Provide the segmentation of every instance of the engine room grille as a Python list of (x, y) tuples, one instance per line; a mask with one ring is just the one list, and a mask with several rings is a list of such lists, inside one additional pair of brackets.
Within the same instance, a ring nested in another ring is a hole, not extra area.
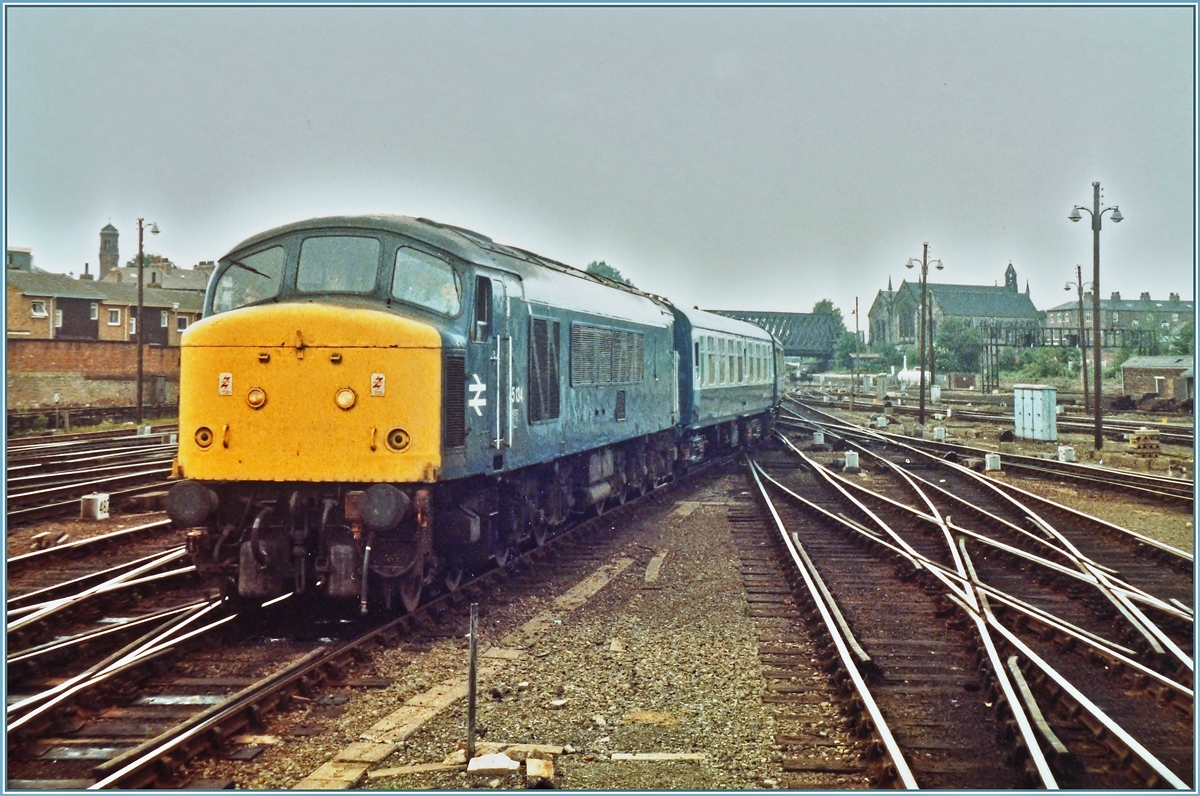
[(528, 421), (533, 422), (558, 418), (560, 414), (559, 358), (560, 323), (536, 318), (532, 318), (529, 353), (529, 386)]
[(641, 382), (644, 374), (644, 335), (640, 333), (576, 324), (571, 328), (571, 383), (577, 386), (619, 384)]
[(466, 389), (465, 358), (462, 353), (446, 354), (444, 370), (443, 408), (444, 444), (446, 448), (460, 448), (465, 446), (466, 436), (465, 418), (466, 408)]

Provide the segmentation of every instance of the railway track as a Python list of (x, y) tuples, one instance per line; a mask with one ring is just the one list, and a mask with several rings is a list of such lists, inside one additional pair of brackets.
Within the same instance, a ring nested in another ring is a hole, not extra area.
[[(1186, 479), (1162, 475), (1116, 470), (1093, 465), (1008, 453), (1002, 455), (1005, 468), (1026, 475), (1060, 481), (1066, 480), (1101, 491), (1115, 490), (1153, 499), (1189, 505), (1194, 503), (1194, 484)], [(800, 413), (784, 411), (780, 423), (786, 427), (826, 431), (849, 438), (871, 441), (885, 440), (929, 453), (942, 458), (973, 463), (977, 468), (983, 466), (986, 456), (996, 452), (969, 446), (864, 429), (853, 425), (809, 405), (792, 403)]]
[(764, 454), (754, 465), (755, 477), (775, 530), (774, 538), (808, 586), (803, 595), (828, 635), (835, 682), (856, 728), (870, 738), (864, 745), (876, 782), (911, 787), (1128, 787), (1187, 787), (1192, 770), (1191, 613), (1164, 593), (1190, 580), (1190, 562), (1165, 550), (1145, 565), (1109, 536), (1081, 553), (1078, 536), (1055, 535), (1064, 514), (1029, 530), (1028, 518), (1050, 512), (1001, 498), (983, 504), (978, 494), (953, 496), (963, 486), (928, 477), (903, 456), (876, 454), (882, 483), (869, 491), (804, 452)]
[[(1129, 435), (1144, 428), (1150, 428), (1159, 432), (1160, 443), (1189, 447), (1193, 446), (1195, 439), (1193, 423), (1180, 420), (1171, 420), (1166, 416), (1154, 421), (1124, 419), (1110, 415), (1103, 418), (1103, 434), (1106, 439), (1121, 441), (1128, 439)], [(945, 394), (936, 406), (930, 402), (926, 404), (926, 414), (933, 415), (951, 416), (955, 419), (1012, 426), (1014, 422), (1011, 401), (1007, 404), (1007, 412), (979, 408), (981, 403), (988, 406), (995, 402), (946, 398)], [(1060, 431), (1087, 434), (1094, 433), (1094, 419), (1081, 415), (1064, 414), (1056, 417), (1056, 426)], [(810, 405), (834, 402), (840, 403), (848, 401), (848, 392), (804, 391), (800, 400)], [(919, 408), (914, 398), (898, 397), (891, 405), (891, 412), (912, 416), (918, 414)], [(859, 396), (862, 409), (872, 406), (870, 396)]]
[[(546, 567), (571, 570), (593, 567), (597, 559), (590, 546), (604, 543), (615, 526), (609, 519), (635, 509), (637, 500), (581, 522), (541, 547), (533, 546), (521, 556), (462, 585), (458, 590), (433, 596), (414, 613), (389, 619), (335, 616), (314, 621), (312, 608), (296, 597), (273, 601), (254, 615), (229, 615), (223, 603), (198, 602), (181, 607), (133, 644), (102, 660), (107, 678), (92, 690), (81, 689), (31, 720), (9, 727), (10, 780), (31, 787), (178, 787), (178, 769), (198, 755), (255, 755), (235, 737), (263, 726), (269, 713), (302, 704), (336, 711), (338, 700), (329, 690), (378, 687), (387, 684), (369, 675), (372, 651), (417, 642), (426, 633), (460, 635), (468, 600), (505, 599), (506, 589), (538, 589), (538, 572)], [(652, 490), (643, 500), (656, 501), (670, 489)]]
[(128, 497), (166, 488), (176, 450), (175, 433), (166, 426), (156, 433), (137, 435), (128, 431), (67, 435), (46, 440), (10, 440), (8, 447), (7, 478), (7, 517), (10, 525), (78, 512), (80, 497), (97, 492), (109, 494), (111, 501), (119, 503)]

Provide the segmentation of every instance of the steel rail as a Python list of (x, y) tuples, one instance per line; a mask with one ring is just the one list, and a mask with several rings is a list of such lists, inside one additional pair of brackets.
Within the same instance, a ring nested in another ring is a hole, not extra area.
[[(933, 455), (915, 443), (937, 446), (942, 444), (921, 440), (913, 440), (897, 435), (866, 429), (843, 423), (834, 418), (842, 432), (896, 446), (922, 456), (933, 462), (970, 476), (994, 491), (1005, 490), (1018, 493), (1022, 496), (1085, 520), (1105, 527), (1134, 541), (1156, 548), (1189, 564), (1194, 562), (1193, 554), (1073, 508), (1063, 505), (1007, 482), (994, 481), (958, 464)], [(1143, 474), (1121, 473), (1121, 477), (1144, 478)], [(981, 452), (994, 453), (980, 449), (970, 449)], [(1005, 460), (1009, 460), (1009, 455), (1005, 453)], [(1078, 467), (1090, 467), (1086, 465), (1074, 465)], [(805, 423), (813, 422), (799, 418)]]
[(169, 548), (99, 570), (87, 573), (68, 580), (9, 598), (6, 603), (8, 617), (28, 612), (31, 601), (50, 602), (61, 592), (68, 592), (68, 596), (76, 594), (92, 585), (105, 581), (136, 567), (155, 560), (165, 552), (181, 547), (175, 544)]
[(7, 446), (9, 450), (31, 447), (47, 444), (47, 440), (56, 443), (98, 441), (109, 439), (121, 439), (127, 437), (135, 438), (177, 432), (178, 424), (151, 424), (149, 435), (138, 435), (136, 428), (120, 428), (98, 431), (65, 433), (61, 434), (53, 433), (34, 436), (9, 436)]
[[(1039, 465), (1067, 473), (1091, 472), (1101, 476), (1118, 475), (1110, 469), (1081, 462), (1059, 462), (1054, 460), (1019, 454), (1005, 453), (1005, 459), (1032, 465)], [(1194, 484), (1182, 478), (1146, 473), (1120, 472), (1119, 476), (1131, 478), (1150, 487), (1157, 484), (1178, 490), (1190, 490)], [(960, 443), (947, 443), (934, 440), (906, 438), (907, 444), (925, 446), (940, 450), (964, 451), (969, 455), (981, 456), (995, 451), (970, 446)], [(862, 427), (856, 425), (813, 406), (791, 399), (792, 403), (804, 410), (827, 418), (832, 422), (848, 430), (863, 431)], [(901, 436), (894, 433), (871, 429), (871, 431), (886, 437)], [(803, 421), (807, 419), (788, 411), (795, 420)]]
[[(1049, 548), (1080, 567), (1080, 561), (1087, 561), (1087, 567), (1082, 571), (1078, 568), (1072, 569), (952, 523), (947, 519), (947, 526), (978, 541), (1092, 586), (1102, 588), (1106, 585), (1113, 595), (1135, 618), (1132, 627), (1143, 625), (1178, 657), (1186, 658), (1182, 651), (1155, 625), (1128, 601), (1135, 600), (1189, 623), (1193, 621), (1192, 616), (1116, 577), (1113, 570), (1084, 556), (1071, 556), (1069, 552), (1050, 544), (1050, 540), (1037, 537), (1002, 519), (984, 512), (988, 516), (1003, 523), (1015, 532)], [(934, 518), (916, 508), (870, 489), (829, 471), (828, 476), (837, 479), (840, 483), (910, 515), (917, 520), (936, 525)], [(866, 448), (861, 448), (865, 453), (896, 469), (902, 476), (918, 480), (949, 497), (958, 498), (941, 487), (925, 479), (903, 472), (895, 463)], [(1103, 585), (1097, 572), (1102, 572), (1108, 579)], [(789, 440), (788, 446), (793, 452), (798, 452)]]
[(171, 520), (160, 520), (99, 535), (85, 538), (7, 558), (7, 570), (11, 574), (14, 570), (33, 563), (68, 553), (73, 553), (93, 547), (103, 547), (115, 541), (121, 541), (142, 533), (171, 527)]
[(874, 729), (884, 746), (898, 777), (906, 789), (919, 789), (918, 785), (898, 744), (893, 737), (886, 721), (856, 663), (856, 657), (852, 652), (831, 612), (824, 596), (817, 587), (811, 573), (798, 552), (801, 547), (798, 540), (789, 535), (758, 476), (760, 468), (750, 459), (750, 472), (772, 518), (796, 567), (800, 574), (833, 642), (838, 650), (841, 661), (871, 719)]
[[(1032, 728), (1027, 718), (1023, 718), (1019, 702), (1015, 698), (1009, 699), (1009, 708), (1017, 723), (1034, 766), (1034, 771), (1047, 789), (1057, 789), (1057, 783), (1034, 737)], [(970, 600), (970, 595), (963, 576), (914, 551), (916, 558), (909, 558), (915, 569), (920, 569), (923, 564), (926, 570), (938, 577), (947, 588), (963, 600)], [(977, 630), (994, 667), (999, 659), (986, 627), (977, 623)], [(1013, 689), (1002, 670), (998, 673), (993, 669), (993, 675), (1006, 693), (1010, 693)], [(799, 497), (766, 474), (758, 464), (754, 463), (754, 467), (769, 481), (793, 497)], [(963, 584), (961, 595), (952, 583), (956, 580)], [(876, 543), (886, 543), (876, 537)], [(801, 498), (806, 504), (815, 505)], [(894, 550), (898, 549), (887, 545)]]
[[(1006, 641), (1032, 660), (1075, 698), (1078, 704), (1113, 736), (1119, 738), (1123, 747), (1145, 764), (1153, 774), (1177, 787), (1185, 787), (1178, 778), (1126, 731), (1092, 703), (1039, 658), (995, 617), (986, 601), (986, 594), (997, 590), (978, 582), (972, 566), (969, 570), (973, 579), (962, 583), (964, 590), (973, 590), (979, 594), (985, 621), (1004, 637)], [(962, 578), (958, 573), (942, 564), (916, 553), (916, 558), (930, 574), (939, 575), (943, 583)], [(1129, 659), (1132, 668), (1191, 698), (1191, 690)], [(974, 618), (980, 615), (980, 609), (972, 608), (967, 596), (952, 588), (945, 593), (967, 616)], [(881, 538), (868, 535), (874, 543), (883, 545), (895, 552), (901, 552)], [(819, 472), (825, 469), (813, 462)], [(763, 472), (764, 477), (779, 485)], [(791, 496), (796, 494), (784, 488)], [(1017, 704), (1010, 699), (1010, 706)], [(969, 556), (963, 560), (969, 564)], [(1080, 639), (1090, 646), (1086, 639)], [(1105, 657), (1113, 658), (1111, 653)], [(1118, 661), (1124, 656), (1117, 656)]]
[(43, 644), (14, 653), (7, 655), (6, 664), (11, 665), (29, 661), (105, 637), (122, 633), (162, 619), (168, 618), (202, 604), (207, 601), (197, 601), (179, 606), (136, 617), (132, 617), (99, 629), (90, 630), (70, 636), (57, 638)]
[[(981, 594), (981, 602), (986, 619), (1017, 651), (1065, 690), (1085, 711), (1102, 724), (1106, 732), (1117, 737), (1125, 747), (1146, 764), (1161, 779), (1176, 789), (1190, 790), (1189, 786), (1173, 773), (1124, 729), (1059, 673), (1002, 624), (993, 614), (985, 598)], [(978, 581), (972, 566), (972, 581)], [(1157, 783), (1147, 783), (1152, 786)]]
[(217, 600), (173, 622), (169, 622), (165, 632), (154, 631), (84, 672), (49, 690), (7, 707), (8, 714), (28, 711), (8, 723), (9, 738), (17, 733), (65, 702), (118, 676), (142, 667), (153, 661), (174, 653), (181, 644), (191, 641), (232, 621), (238, 615), (232, 614), (176, 637), (163, 638), (181, 629), (220, 605)]
[[(50, 516), (57, 516), (78, 510), (80, 505), (79, 499), (83, 495), (79, 495), (72, 499), (51, 503), (30, 506), (23, 508), (9, 508), (6, 516), (10, 526), (25, 521)], [(106, 491), (110, 498), (110, 506), (113, 499), (127, 497), (167, 488), (174, 482), (168, 481), (155, 481), (121, 489), (110, 489)]]
[[(1191, 658), (1176, 645), (1152, 622), (1124, 596), (1113, 591), (1109, 574), (1097, 566), (1052, 525), (1026, 505), (1021, 503), (995, 486), (992, 480), (956, 463), (941, 460), (924, 451), (913, 449), (918, 454), (929, 458), (945, 467), (964, 475), (991, 490), (1044, 529), (1062, 546), (1062, 550), (1082, 569), (1096, 575), (1095, 587), (1142, 637), (1154, 652), (1161, 654), (1169, 652), (1190, 669), (1195, 668)], [(1042, 499), (1043, 505), (1058, 507), (1056, 503)]]
[[(1193, 690), (1133, 659), (1135, 651), (1080, 629), (1044, 610), (1031, 606), (999, 589), (985, 583), (979, 586), (986, 594), (1004, 603), (1011, 609), (1035, 621), (1042, 623), (1083, 644), (1114, 664), (1128, 667), (1192, 701)], [(940, 572), (950, 578), (961, 579), (963, 589), (971, 589), (971, 583), (943, 564), (916, 553), (915, 558), (869, 529), (840, 515), (836, 515), (791, 490), (762, 470), (763, 478), (789, 497), (836, 524), (840, 524), (861, 534), (875, 544), (906, 560), (917, 570), (923, 568), (933, 572)], [(1086, 577), (1085, 573), (1076, 573), (1081, 577)]]
[[(11, 633), (47, 617), (52, 614), (78, 604), (97, 595), (117, 588), (128, 582), (141, 577), (184, 556), (187, 552), (182, 545), (157, 557), (150, 561), (109, 580), (88, 588), (76, 595), (57, 599), (41, 605), (27, 615), (7, 623), (6, 632)], [(194, 566), (184, 569), (194, 571)]]
[(66, 493), (89, 489), (146, 477), (169, 475), (171, 471), (169, 467), (165, 469), (159, 468), (148, 470), (142, 470), (102, 479), (84, 480), (63, 485), (20, 493), (12, 493), (7, 496), (10, 505), (15, 501), (19, 502)]

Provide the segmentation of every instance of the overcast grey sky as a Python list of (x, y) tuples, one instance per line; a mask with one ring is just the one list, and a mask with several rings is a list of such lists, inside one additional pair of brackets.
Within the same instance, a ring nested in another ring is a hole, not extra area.
[(850, 324), (856, 295), (864, 318), (877, 290), (915, 275), (902, 266), (928, 242), (947, 268), (930, 281), (995, 285), (1010, 260), (1041, 310), (1070, 299), (1062, 287), (1079, 262), (1090, 272), (1093, 242), (1087, 223), (1066, 220), (1073, 204), (1091, 205), (1094, 179), (1126, 218), (1101, 232), (1102, 292), (1195, 295), (1195, 8), (1139, 7), (355, 7), (7, 7), (5, 13), (6, 117), (5, 229), (7, 245), (30, 247), (41, 269), (78, 273), (97, 264), (98, 230), (111, 221), (119, 230), (122, 262), (136, 255), (136, 217), (157, 221), (163, 232), (146, 246), (184, 266), (223, 255), (242, 238), (280, 224), (318, 215), (382, 212), (421, 216), (466, 227), (578, 267), (602, 258), (642, 288), (702, 307), (808, 312), (819, 298), (832, 298)]

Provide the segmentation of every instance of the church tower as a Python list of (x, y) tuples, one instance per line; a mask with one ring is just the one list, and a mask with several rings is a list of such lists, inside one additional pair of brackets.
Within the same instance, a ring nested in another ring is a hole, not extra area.
[(1005, 272), (1005, 287), (1013, 293), (1018, 293), (1019, 291), (1017, 276), (1015, 269), (1010, 261)]
[(102, 279), (111, 269), (119, 268), (119, 259), (118, 242), (119, 232), (110, 222), (100, 232), (99, 271), (96, 279)]

